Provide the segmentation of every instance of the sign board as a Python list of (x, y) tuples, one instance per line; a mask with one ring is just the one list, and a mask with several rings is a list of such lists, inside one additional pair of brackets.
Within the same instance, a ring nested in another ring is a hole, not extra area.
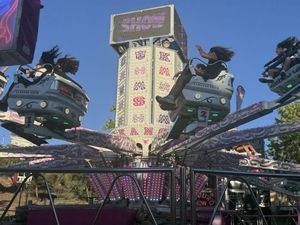
[(173, 75), (182, 70), (183, 64), (180, 58), (175, 50), (156, 46), (144, 46), (142, 47), (134, 47), (130, 48), (119, 58), (117, 94), (116, 115), (116, 129), (112, 132), (115, 134), (127, 136), (143, 147), (143, 155), (147, 155), (148, 147), (156, 136), (164, 134), (171, 126), (171, 122), (167, 111), (161, 110), (155, 99), (155, 95), (166, 96), (174, 84)]
[(0, 66), (18, 65), (23, 64), (27, 64), (31, 63), (33, 58), (37, 37), (38, 30), (40, 9), (41, 7), (40, 0), (1, 0), (0, 3)]
[(170, 25), (171, 23), (170, 19), (171, 15), (171, 11), (169, 5), (164, 7), (137, 11), (124, 14), (120, 14), (112, 16), (112, 27), (113, 29), (111, 35), (111, 43), (117, 43), (122, 42), (130, 40), (143, 39), (151, 37), (164, 36), (171, 34), (171, 29)]
[(177, 50), (183, 54), (184, 58), (187, 58), (187, 36), (185, 31), (182, 25), (179, 17), (175, 9), (174, 5), (168, 5), (160, 7), (141, 10), (120, 14), (116, 14), (111, 16), (110, 43), (113, 46), (120, 44), (127, 43), (127, 42), (140, 40), (152, 38), (169, 37), (173, 38), (176, 44)]

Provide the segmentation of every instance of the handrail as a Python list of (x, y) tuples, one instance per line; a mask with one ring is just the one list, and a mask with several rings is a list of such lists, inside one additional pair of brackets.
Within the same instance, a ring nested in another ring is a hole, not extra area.
[(104, 205), (108, 199), (111, 192), (117, 180), (118, 180), (122, 177), (127, 177), (131, 178), (134, 183), (136, 186), (141, 196), (143, 201), (146, 206), (147, 210), (149, 213), (155, 225), (157, 225), (157, 221), (156, 221), (152, 212), (148, 204), (144, 194), (143, 193), (135, 178), (130, 175), (126, 174), (124, 175), (120, 175), (115, 178), (112, 183), (108, 192), (105, 197), (104, 201), (102, 203), (99, 207), (97, 211), (96, 215), (93, 221), (92, 225), (96, 225), (99, 215), (102, 210)]
[(259, 203), (258, 203), (254, 193), (252, 189), (251, 188), (250, 184), (243, 178), (239, 177), (236, 177), (229, 179), (226, 184), (226, 189), (225, 187), (222, 193), (219, 197), (219, 199), (215, 207), (214, 208), (213, 213), (210, 219), (210, 221), (208, 225), (212, 225), (214, 219), (218, 209), (222, 201), (226, 191), (228, 188), (228, 184), (231, 182), (229, 181), (234, 181), (236, 180), (246, 184), (247, 187), (250, 192), (251, 196), (255, 203), (255, 205), (257, 208), (262, 218), (265, 225), (269, 225), (268, 224), (264, 215), (261, 208), (259, 207)]
[(171, 194), (171, 223), (175, 225), (176, 215), (176, 195), (175, 190), (176, 186), (175, 177), (175, 168), (93, 168), (71, 169), (49, 168), (48, 169), (30, 168), (0, 168), (0, 172), (14, 172), (35, 173), (33, 174), (40, 173), (121, 173), (125, 174), (136, 173), (155, 173), (162, 172), (169, 173), (171, 177), (171, 186), (170, 190)]
[(52, 208), (52, 210), (54, 214), (55, 220), (57, 225), (60, 225), (57, 215), (56, 210), (54, 206), (54, 203), (51, 194), (49, 186), (47, 181), (43, 175), (39, 174), (35, 174), (31, 173), (26, 177), (16, 191), (13, 197), (5, 209), (3, 213), (0, 218), (0, 223), (1, 223), (9, 209), (17, 196), (22, 189), (27, 180), (31, 177), (35, 175), (36, 176), (42, 177), (42, 178), (44, 181), (47, 191), (47, 192), (49, 196), (50, 204)]
[[(284, 174), (286, 173), (264, 173), (266, 172), (258, 173), (249, 172), (233, 171), (220, 170), (212, 169), (207, 169), (191, 168), (190, 171), (190, 187), (191, 193), (190, 197), (191, 205), (191, 225), (195, 225), (196, 223), (196, 209), (195, 200), (196, 198), (195, 193), (195, 189), (194, 185), (195, 181), (195, 173), (200, 173), (214, 175), (231, 175), (235, 177), (230, 179), (228, 183), (227, 181), (227, 185), (232, 180), (239, 180), (245, 183), (250, 191), (251, 195), (254, 199), (256, 205), (262, 218), (264, 223), (267, 224), (266, 217), (259, 206), (254, 194), (253, 190), (251, 189), (250, 184), (241, 176), (246, 176), (265, 177), (286, 178), (296, 178), (300, 179), (300, 174), (294, 173)], [(213, 221), (213, 219), (224, 195), (226, 190), (227, 190), (228, 186), (224, 189), (224, 190), (221, 195), (217, 204), (214, 210), (209, 224), (211, 225)]]

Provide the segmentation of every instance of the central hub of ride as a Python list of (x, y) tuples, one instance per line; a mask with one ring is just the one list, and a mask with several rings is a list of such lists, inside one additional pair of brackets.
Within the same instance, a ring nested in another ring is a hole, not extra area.
[(113, 133), (128, 136), (136, 142), (141, 154), (143, 157), (147, 157), (153, 140), (158, 134), (163, 133), (170, 128), (171, 122), (168, 113), (160, 109), (159, 105), (155, 100), (155, 95), (167, 95), (174, 83), (173, 76), (183, 68), (183, 63), (186, 58), (187, 36), (173, 5), (115, 15), (112, 16), (110, 44), (120, 55), (118, 66), (118, 76), (116, 114), (116, 127)]

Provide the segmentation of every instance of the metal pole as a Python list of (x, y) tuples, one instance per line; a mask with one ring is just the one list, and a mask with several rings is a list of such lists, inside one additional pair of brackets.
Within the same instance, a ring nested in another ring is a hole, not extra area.
[(26, 189), (25, 202), (25, 204), (28, 204), (28, 193), (29, 195), (27, 185), (25, 185)]
[(260, 173), (247, 172), (235, 171), (218, 170), (212, 169), (193, 169), (195, 173), (211, 174), (218, 175), (234, 175), (235, 177), (240, 176), (245, 176), (264, 177), (268, 177), (287, 178), (300, 178), (300, 174), (298, 173), (291, 173), (287, 174), (283, 173), (264, 173), (266, 172)]
[[(23, 181), (19, 187), (18, 188), (13, 197), (5, 209), (2, 215), (1, 214), (0, 223), (3, 220), (7, 212), (17, 196), (17, 195), (23, 187), (26, 182), (29, 178), (33, 176), (33, 174), (29, 174)], [(58, 225), (60, 225), (56, 212), (53, 202), (52, 198), (48, 184), (48, 183), (45, 178), (45, 177), (40, 174), (37, 174), (37, 176), (41, 176), (43, 179), (45, 183), (49, 197), (50, 203), (55, 217), (56, 223)]]
[(257, 208), (263, 220), (264, 224), (268, 225), (268, 224), (264, 215), (260, 207), (259, 208), (259, 203), (257, 201), (253, 191), (250, 186), (250, 184), (243, 178), (237, 177), (228, 180), (226, 186), (223, 191), (213, 211), (213, 213), (210, 220), (209, 225), (212, 225), (212, 223), (214, 219), (216, 213), (220, 205), (223, 198), (228, 187), (228, 184), (233, 180), (237, 180), (241, 182), (246, 184), (249, 190)]
[(260, 213), (264, 223), (267, 225), (268, 225), (268, 224), (264, 215), (261, 208), (260, 207), (258, 202), (252, 189), (249, 183), (243, 178), (237, 178), (238, 181), (238, 179), (242, 182), (244, 182), (247, 186), (250, 192), (252, 197), (259, 212)]
[(165, 172), (170, 173), (175, 169), (171, 168), (167, 168), (163, 167), (165, 168), (91, 168), (73, 169), (69, 169), (49, 168), (45, 169), (33, 168), (0, 168), (0, 172), (16, 172), (33, 173), (37, 174), (38, 173), (124, 173), (154, 173)]
[(187, 202), (186, 195), (186, 172), (184, 167), (181, 167), (180, 170), (180, 198), (181, 208), (180, 212), (181, 220), (181, 225), (186, 225), (186, 206)]
[(23, 185), (20, 191), (19, 198), (18, 207), (20, 207), (21, 203), (22, 196), (24, 188), (23, 189)]
[(171, 224), (175, 225), (176, 223), (176, 171), (177, 170), (173, 169), (170, 175), (171, 177), (171, 191), (170, 189), (171, 193)]
[(39, 174), (39, 176), (41, 176), (44, 180), (45, 185), (48, 193), (51, 207), (54, 214), (54, 215), (56, 222), (57, 225), (60, 225), (56, 211), (55, 206), (54, 208), (54, 203), (52, 197), (48, 183), (44, 177), (43, 175)]
[[(223, 198), (227, 189), (227, 185), (226, 184), (226, 188), (223, 189), (225, 190), (223, 190), (221, 195), (220, 195), (217, 203), (215, 207), (214, 208), (212, 215), (210, 219), (209, 225), (212, 225), (213, 219), (214, 221), (215, 216), (220, 204), (221, 204)], [(228, 184), (230, 182), (226, 183)]]
[(190, 193), (191, 215), (191, 225), (196, 225), (196, 207), (195, 200), (196, 202), (195, 189), (195, 176), (194, 169), (191, 168), (190, 171)]
[(9, 203), (5, 209), (2, 215), (1, 214), (0, 222), (2, 221), (8, 211), (15, 199), (25, 183), (30, 176), (32, 176), (32, 174), (29, 175), (29, 176), (25, 178), (14, 194), (14, 195)]

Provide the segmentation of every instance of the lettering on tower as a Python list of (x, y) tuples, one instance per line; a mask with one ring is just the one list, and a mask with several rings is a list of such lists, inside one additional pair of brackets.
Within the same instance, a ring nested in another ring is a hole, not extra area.
[(146, 70), (145, 66), (136, 66), (135, 69), (135, 75), (144, 75), (146, 71)]
[(140, 82), (135, 82), (133, 90), (137, 91), (140, 90), (145, 90), (146, 89), (144, 81), (138, 81)]
[(160, 82), (159, 85), (159, 90), (165, 92), (169, 92), (170, 88), (170, 83), (166, 82)]
[(134, 97), (133, 100), (133, 105), (136, 106), (143, 106), (145, 103), (145, 97), (143, 96), (136, 96), (138, 97)]
[(160, 52), (160, 59), (161, 61), (170, 62), (170, 57), (169, 59), (170, 54), (166, 52)]
[(141, 60), (145, 58), (146, 52), (147, 51), (142, 51), (141, 49), (140, 51), (136, 51), (135, 54), (137, 60)]
[(170, 76), (170, 72), (168, 67), (164, 66), (161, 66), (159, 72), (160, 75), (167, 76), (169, 77)]

